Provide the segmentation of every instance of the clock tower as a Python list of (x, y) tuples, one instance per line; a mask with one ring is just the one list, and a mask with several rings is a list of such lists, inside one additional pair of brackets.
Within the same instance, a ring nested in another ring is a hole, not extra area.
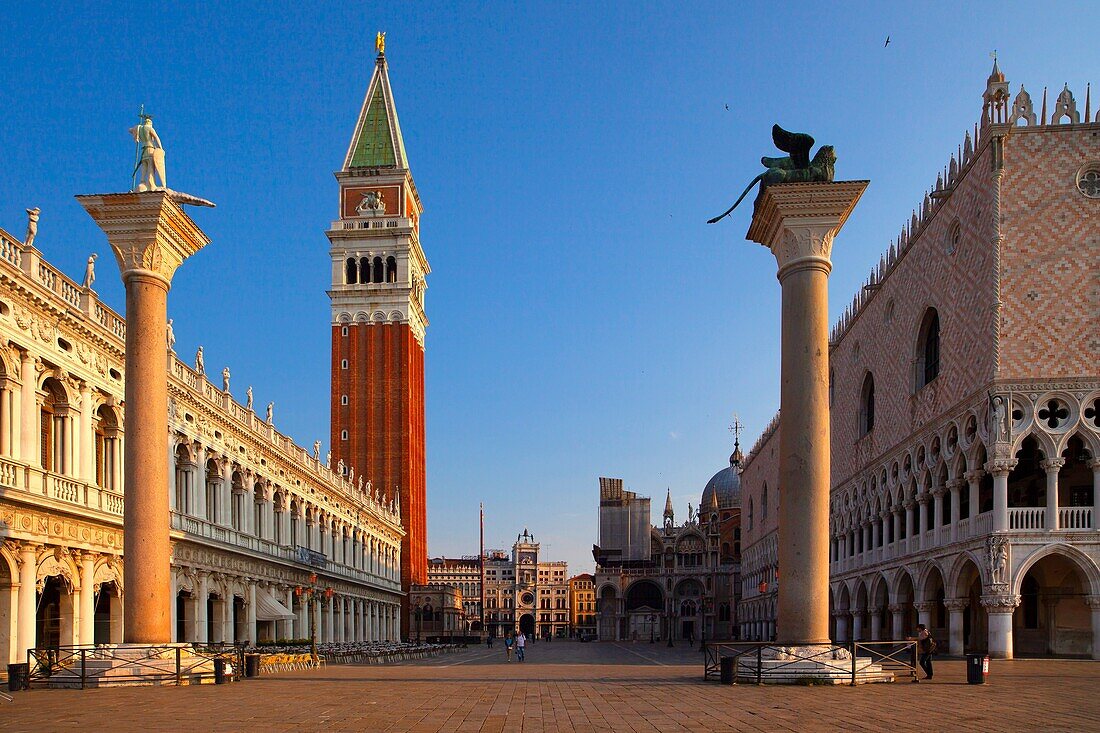
[(418, 238), (422, 205), (410, 172), (380, 34), (379, 51), (342, 168), (335, 175), (339, 185), (339, 214), (326, 233), (330, 242), (332, 285), (329, 295), (332, 309), (331, 438), (333, 461), (342, 460), (346, 472), (354, 471), (389, 500), (397, 496), (405, 533), (401, 557), (401, 583), (403, 591), (427, 582), (424, 370), (425, 333), (428, 323), (424, 308), (426, 277), (430, 269)]

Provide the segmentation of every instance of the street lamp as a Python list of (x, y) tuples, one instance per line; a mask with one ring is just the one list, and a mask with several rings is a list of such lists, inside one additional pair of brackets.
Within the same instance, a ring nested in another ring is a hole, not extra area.
[[(310, 641), (311, 657), (315, 665), (318, 658), (317, 652), (316, 635), (316, 620), (317, 612), (313, 605), (316, 594), (321, 590), (317, 585), (318, 577), (317, 573), (311, 573), (309, 577), (309, 587), (297, 586), (295, 589), (295, 595), (301, 599), (306, 597), (310, 605)], [(334, 593), (332, 588), (329, 587), (324, 590), (324, 598), (331, 599)]]

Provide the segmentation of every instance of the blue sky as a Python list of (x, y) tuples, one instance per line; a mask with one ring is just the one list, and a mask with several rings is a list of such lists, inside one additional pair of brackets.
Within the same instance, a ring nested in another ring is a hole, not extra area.
[[(89, 251), (107, 255), (106, 241), (72, 196), (128, 189), (134, 149), (125, 132), (144, 102), (167, 148), (169, 186), (214, 200), (219, 208), (193, 214), (214, 242), (178, 271), (168, 304), (182, 355), (204, 344), (208, 371), (230, 365), (238, 392), (253, 384), (257, 404), (276, 401), (276, 426), (305, 446), (328, 437), (329, 310), (326, 226), (336, 217), (336, 180), (373, 64), (375, 31), (388, 31), (387, 57), (414, 177), (425, 206), (421, 237), (429, 260), (427, 380), (429, 543), (431, 555), (476, 553), (478, 501), (485, 501), (489, 547), (508, 547), (525, 525), (543, 542), (545, 556), (590, 569), (600, 475), (620, 477), (660, 507), (670, 486), (681, 518), (711, 475), (728, 463), (732, 412), (741, 415), (747, 448), (778, 407), (779, 289), (770, 253), (744, 240), (750, 206), (715, 227), (703, 223), (729, 205), (772, 152), (768, 130), (774, 121), (837, 147), (837, 178), (868, 178), (873, 182), (835, 245), (830, 316), (835, 318), (977, 118), (994, 48), (1015, 93), (1022, 82), (1035, 97), (1068, 81), (1083, 108), (1086, 81), (1100, 81), (1095, 41), (1100, 5), (997, 2), (913, 4), (634, 3), (517, 5), (410, 3), (224, 4), (97, 3), (65, 8), (26, 3), (9, 6), (0, 36), (5, 55), (0, 80), (0, 226), (21, 237), (26, 206), (42, 207), (38, 244), (47, 258), (78, 278)], [(95, 283), (103, 300), (122, 311), (122, 285), (108, 256)]]

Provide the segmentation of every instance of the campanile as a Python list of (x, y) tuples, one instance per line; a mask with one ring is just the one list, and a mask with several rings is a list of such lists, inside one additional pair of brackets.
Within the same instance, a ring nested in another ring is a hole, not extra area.
[(427, 582), (424, 357), (427, 320), (424, 309), (426, 275), (431, 271), (418, 239), (422, 206), (410, 172), (380, 37), (379, 52), (343, 165), (335, 175), (339, 184), (339, 216), (326, 233), (330, 241), (332, 285), (329, 295), (332, 304), (331, 439), (334, 467), (342, 459), (345, 471), (367, 480), (388, 499), (398, 495), (405, 535), (402, 548), (401, 581), (403, 590)]

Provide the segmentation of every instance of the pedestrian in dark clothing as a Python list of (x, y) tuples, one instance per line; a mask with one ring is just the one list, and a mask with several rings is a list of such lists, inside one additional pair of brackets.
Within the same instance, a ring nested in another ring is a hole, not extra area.
[(924, 680), (931, 680), (933, 677), (933, 670), (932, 657), (937, 646), (935, 641), (927, 627), (923, 624), (918, 624), (917, 647), (919, 664), (925, 674)]

